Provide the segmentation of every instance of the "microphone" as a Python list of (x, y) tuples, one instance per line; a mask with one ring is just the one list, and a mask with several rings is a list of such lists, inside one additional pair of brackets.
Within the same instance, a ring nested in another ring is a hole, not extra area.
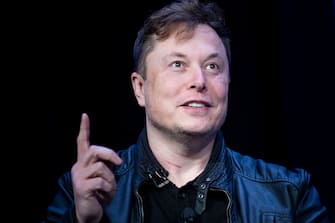
[(181, 214), (181, 218), (183, 222), (184, 223), (189, 223), (194, 222), (196, 216), (195, 212), (192, 208), (188, 207), (186, 207), (182, 212)]

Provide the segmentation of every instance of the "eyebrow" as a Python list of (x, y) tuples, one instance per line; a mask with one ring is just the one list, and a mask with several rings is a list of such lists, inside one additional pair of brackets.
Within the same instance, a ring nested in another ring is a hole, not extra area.
[(173, 52), (173, 53), (167, 55), (163, 57), (164, 62), (165, 61), (169, 59), (170, 58), (178, 57), (179, 58), (186, 58), (186, 55), (182, 53), (177, 52)]
[(212, 53), (214, 54), (210, 54), (206, 59), (206, 61), (214, 58), (218, 58), (222, 60), (223, 62), (224, 60), (225, 59), (221, 57), (220, 54), (216, 53)]
[[(163, 57), (164, 62), (166, 60), (167, 60), (172, 57), (184, 58), (188, 57), (185, 54), (177, 52), (173, 52), (173, 53), (167, 55)], [(217, 53), (213, 53), (211, 54), (205, 59), (206, 61), (214, 58), (219, 58), (223, 60), (225, 60)]]

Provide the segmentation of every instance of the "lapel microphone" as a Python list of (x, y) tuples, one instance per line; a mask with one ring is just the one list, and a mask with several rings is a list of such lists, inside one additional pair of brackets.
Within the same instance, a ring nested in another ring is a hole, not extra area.
[(193, 208), (187, 207), (185, 208), (184, 208), (183, 212), (182, 210), (181, 216), (180, 216), (183, 223), (189, 223), (194, 222), (196, 215), (195, 210), (194, 212)]

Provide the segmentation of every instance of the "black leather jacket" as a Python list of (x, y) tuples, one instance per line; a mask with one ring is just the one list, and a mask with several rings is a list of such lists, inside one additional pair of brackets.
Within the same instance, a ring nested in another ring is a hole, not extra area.
[[(320, 202), (317, 190), (311, 185), (309, 173), (301, 169), (288, 170), (284, 167), (259, 160), (235, 152), (225, 146), (221, 132), (215, 143), (220, 146), (218, 158), (204, 183), (208, 186), (208, 190), (222, 191), (229, 199), (227, 221), (233, 223), (238, 222), (259, 223), (290, 222), (301, 223), (320, 222), (324, 223), (329, 222), (326, 209)], [(147, 138), (144, 130), (140, 136), (138, 142), (125, 150), (117, 151), (124, 162), (114, 170), (117, 181), (117, 191), (112, 201), (105, 209), (103, 221), (114, 223), (144, 223), (144, 218), (141, 195), (138, 191), (144, 181), (148, 179), (147, 174), (155, 175), (157, 168), (157, 163), (152, 164), (148, 161), (143, 148), (143, 138)], [(48, 208), (48, 214), (45, 222), (75, 222), (74, 202), (72, 189), (71, 176), (69, 171), (59, 179), (60, 191)], [(157, 181), (162, 180), (157, 176)]]

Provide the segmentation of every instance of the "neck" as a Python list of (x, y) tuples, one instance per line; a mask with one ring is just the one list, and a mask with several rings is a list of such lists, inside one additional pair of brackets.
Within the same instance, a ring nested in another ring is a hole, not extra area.
[(186, 140), (175, 139), (174, 137), (168, 136), (158, 131), (148, 130), (148, 139), (150, 147), (155, 157), (165, 170), (166, 169), (169, 173), (168, 179), (172, 182), (178, 187), (182, 186), (194, 179), (204, 170), (210, 158), (214, 143), (215, 139), (215, 136), (209, 137), (201, 137), (197, 136)]

